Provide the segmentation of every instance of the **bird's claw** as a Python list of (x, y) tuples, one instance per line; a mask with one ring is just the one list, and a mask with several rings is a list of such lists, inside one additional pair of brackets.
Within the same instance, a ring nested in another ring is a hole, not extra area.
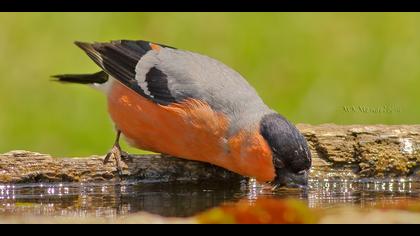
[(115, 161), (117, 172), (120, 176), (121, 175), (123, 174), (121, 166), (121, 158), (124, 157), (128, 156), (128, 153), (122, 151), (120, 147), (118, 145), (114, 145), (110, 151), (111, 152), (108, 152), (104, 159), (103, 163), (106, 164), (108, 163), (111, 156), (115, 159)]

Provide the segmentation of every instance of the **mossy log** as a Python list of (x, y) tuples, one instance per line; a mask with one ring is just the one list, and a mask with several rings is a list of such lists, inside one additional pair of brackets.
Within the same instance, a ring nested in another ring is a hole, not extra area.
[[(385, 177), (420, 176), (420, 125), (336, 125), (332, 124), (312, 125), (301, 124), (297, 126), (308, 140), (313, 158), (313, 166), (311, 170), (311, 178), (342, 178)], [(115, 167), (112, 163), (103, 165), (103, 156), (95, 156), (80, 158), (55, 158), (49, 155), (25, 151), (13, 151), (0, 155), (0, 183), (67, 182), (88, 182), (124, 180), (132, 180), (148, 182), (160, 182), (181, 181), (185, 182), (210, 181), (239, 181), (245, 178), (236, 174), (210, 164), (176, 158), (163, 155), (132, 155), (124, 160), (123, 175), (118, 176)]]
[(336, 125), (332, 124), (314, 125), (307, 125), (303, 124), (297, 126), (305, 136), (309, 143), (313, 159), (313, 165), (311, 173), (312, 178), (331, 178), (335, 177), (344, 178), (360, 178), (373, 177), (377, 178), (398, 177), (420, 177), (420, 125)]

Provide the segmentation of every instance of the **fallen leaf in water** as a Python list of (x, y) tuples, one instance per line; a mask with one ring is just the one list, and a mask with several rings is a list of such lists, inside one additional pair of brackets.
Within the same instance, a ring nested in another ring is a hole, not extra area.
[(247, 224), (292, 224), (313, 223), (317, 223), (317, 217), (306, 205), (306, 204), (298, 200), (290, 199), (283, 200), (279, 199), (264, 198), (258, 199), (254, 202), (249, 202), (249, 200), (244, 200), (237, 202), (239, 203), (228, 204), (205, 211), (197, 216), (199, 223), (206, 223)]

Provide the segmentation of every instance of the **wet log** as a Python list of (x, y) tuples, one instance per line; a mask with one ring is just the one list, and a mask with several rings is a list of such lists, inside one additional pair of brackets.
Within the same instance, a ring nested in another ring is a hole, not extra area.
[(50, 182), (91, 182), (114, 181), (128, 181), (133, 180), (141, 182), (167, 182), (176, 181), (180, 182), (219, 181), (241, 181), (243, 177), (221, 168), (209, 164), (161, 155), (131, 155), (123, 160), (123, 170), (121, 175), (117, 173), (115, 165), (112, 161), (103, 165), (104, 156), (94, 156), (78, 158), (56, 158), (49, 155), (25, 151), (16, 150), (0, 155), (0, 183), (27, 183)]
[(337, 125), (333, 124), (313, 125), (302, 124), (297, 126), (307, 139), (310, 146), (313, 159), (313, 164), (311, 172), (311, 177), (320, 179), (331, 178), (349, 179), (373, 177), (377, 178), (410, 177), (416, 178), (420, 176), (420, 125)]
[[(336, 125), (332, 124), (314, 125), (299, 124), (298, 127), (307, 139), (310, 146), (313, 158), (313, 166), (311, 170), (311, 178), (318, 179), (332, 178), (349, 179), (369, 177), (420, 177), (420, 125)], [(67, 182), (87, 182), (110, 181), (133, 180), (147, 182), (169, 182), (173, 181), (184, 182), (215, 181), (240, 181), (244, 178), (227, 170), (205, 163), (180, 159), (163, 155), (132, 155), (124, 160), (123, 175), (118, 176), (113, 163), (103, 164), (103, 156), (95, 156), (80, 158), (57, 158), (49, 155), (25, 151), (12, 151), (0, 155), (0, 183)]]

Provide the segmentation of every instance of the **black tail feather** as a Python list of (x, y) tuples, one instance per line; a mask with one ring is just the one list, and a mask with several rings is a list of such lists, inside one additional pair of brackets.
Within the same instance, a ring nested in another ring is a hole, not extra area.
[(56, 81), (60, 82), (71, 83), (89, 84), (96, 83), (104, 83), (109, 80), (108, 79), (108, 75), (103, 71), (102, 71), (92, 74), (71, 74), (55, 75), (51, 77), (58, 79)]
[(152, 49), (150, 42), (140, 40), (136, 41), (128, 40), (118, 40), (107, 43), (88, 43), (76, 41), (75, 44), (87, 53), (87, 55), (99, 66), (111, 76), (133, 90), (146, 97), (146, 95), (136, 79), (136, 67), (140, 60), (146, 53)]

